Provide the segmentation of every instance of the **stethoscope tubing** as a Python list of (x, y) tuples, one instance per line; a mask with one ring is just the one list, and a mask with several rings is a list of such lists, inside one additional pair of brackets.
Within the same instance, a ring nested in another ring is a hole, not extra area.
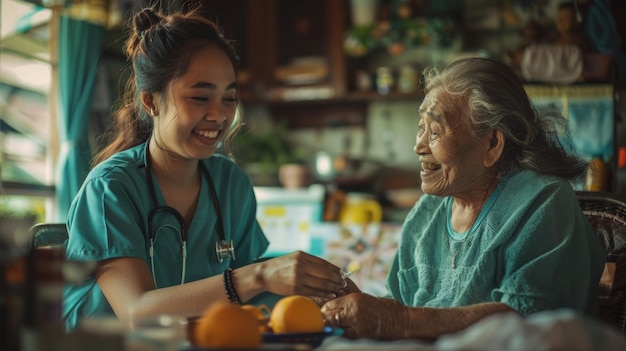
[[(147, 182), (153, 206), (148, 215), (149, 249), (149, 253), (153, 278), (156, 287), (157, 284), (154, 263), (154, 244), (156, 240), (156, 232), (153, 226), (153, 220), (156, 215), (163, 212), (168, 212), (174, 216), (180, 227), (179, 235), (181, 240), (181, 253), (182, 257), (181, 280), (181, 284), (185, 283), (187, 249), (187, 230), (184, 219), (180, 213), (172, 207), (168, 206), (159, 206), (151, 171), (152, 168), (149, 149), (149, 139), (144, 146), (144, 164)], [(225, 237), (225, 231), (219, 201), (213, 180), (204, 163), (199, 160), (199, 165), (201, 172), (204, 176), (210, 188), (211, 196), (216, 212), (218, 224), (218, 231), (219, 239), (216, 243), (216, 257), (220, 263), (225, 258), (230, 256), (235, 261), (235, 254), (232, 240), (227, 244)]]

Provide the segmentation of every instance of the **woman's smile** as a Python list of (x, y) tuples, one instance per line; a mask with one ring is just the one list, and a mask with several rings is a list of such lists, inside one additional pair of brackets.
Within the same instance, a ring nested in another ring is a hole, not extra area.
[(220, 139), (220, 137), (222, 130), (220, 129), (193, 129), (193, 135), (201, 142), (206, 145), (214, 145), (218, 143)]
[(427, 172), (430, 171), (435, 171), (440, 169), (442, 165), (434, 163), (421, 162), (421, 166), (422, 170)]

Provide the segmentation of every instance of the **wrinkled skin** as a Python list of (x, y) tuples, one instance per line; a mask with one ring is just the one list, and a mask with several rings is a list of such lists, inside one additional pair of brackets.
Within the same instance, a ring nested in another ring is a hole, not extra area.
[(399, 323), (401, 315), (405, 313), (405, 307), (394, 299), (380, 298), (370, 295), (362, 293), (352, 293), (329, 301), (321, 308), (328, 325), (342, 328), (346, 337), (355, 339), (358, 338), (365, 338), (387, 340), (392, 340), (402, 337), (396, 334), (402, 329)]
[(355, 339), (363, 338), (386, 340), (416, 339), (433, 341), (442, 335), (458, 332), (486, 317), (497, 313), (510, 312), (515, 312), (512, 308), (505, 304), (498, 302), (488, 302), (459, 307), (447, 308), (421, 307), (410, 307), (403, 304), (394, 299), (376, 297), (362, 293), (351, 293), (326, 302), (321, 309), (327, 324), (333, 326), (342, 328), (346, 337)]
[(327, 302), (337, 297), (345, 296), (349, 294), (356, 293), (361, 293), (361, 291), (355, 283), (350, 279), (346, 277), (344, 287), (335, 293), (334, 296), (330, 297), (312, 296), (308, 296), (311, 298), (321, 307)]

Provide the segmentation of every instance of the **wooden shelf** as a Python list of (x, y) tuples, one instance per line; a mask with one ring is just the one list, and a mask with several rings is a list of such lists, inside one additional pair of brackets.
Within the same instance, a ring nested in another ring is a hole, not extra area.
[(422, 91), (419, 91), (408, 93), (393, 92), (389, 94), (383, 95), (378, 93), (374, 91), (357, 91), (348, 93), (345, 99), (353, 101), (364, 101), (368, 102), (373, 101), (405, 101), (415, 100), (417, 101), (423, 99), (424, 95)]
[(257, 98), (242, 98), (243, 104), (247, 104), (254, 105), (259, 104), (273, 106), (298, 106), (321, 105), (364, 105), (371, 102), (380, 101), (398, 102), (399, 101), (421, 101), (425, 95), (421, 92), (405, 93), (393, 93), (382, 95), (373, 91), (361, 91), (359, 92), (350, 92), (342, 96), (330, 98), (314, 99), (296, 99), (292, 100), (278, 99), (269, 99), (265, 100)]

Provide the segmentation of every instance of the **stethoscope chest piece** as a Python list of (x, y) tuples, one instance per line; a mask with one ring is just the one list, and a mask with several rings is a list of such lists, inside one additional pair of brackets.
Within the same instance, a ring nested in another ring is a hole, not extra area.
[(225, 258), (230, 257), (234, 260), (236, 259), (235, 257), (235, 253), (232, 239), (229, 244), (224, 240), (220, 240), (216, 242), (216, 253), (218, 261), (218, 262), (222, 263)]

